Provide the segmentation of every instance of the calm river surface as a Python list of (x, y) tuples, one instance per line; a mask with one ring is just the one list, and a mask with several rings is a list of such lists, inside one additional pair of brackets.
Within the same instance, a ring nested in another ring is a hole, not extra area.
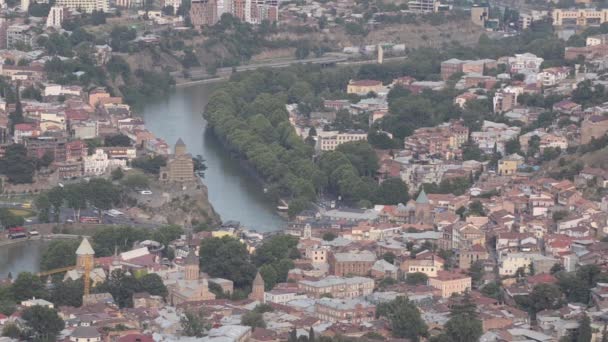
[(247, 228), (263, 232), (280, 229), (284, 221), (275, 211), (275, 207), (264, 195), (262, 186), (240, 166), (239, 162), (231, 158), (212, 134), (206, 130), (206, 122), (202, 117), (202, 112), (215, 85), (203, 84), (178, 89), (167, 99), (151, 102), (144, 107), (142, 115), (146, 123), (146, 127), (157, 136), (164, 138), (172, 147), (180, 136), (187, 146), (188, 151), (193, 155), (202, 155), (208, 168), (205, 173), (204, 182), (208, 187), (211, 204), (220, 215), (223, 221), (234, 220), (238, 221)]
[[(223, 221), (236, 220), (246, 227), (261, 232), (273, 231), (281, 228), (285, 220), (275, 213), (274, 205), (264, 196), (262, 187), (240, 166), (238, 161), (230, 158), (215, 137), (205, 130), (206, 123), (202, 116), (202, 112), (213, 89), (213, 85), (202, 84), (185, 88), (178, 88), (169, 98), (150, 102), (144, 107), (141, 113), (145, 120), (147, 128), (159, 137), (164, 138), (172, 147), (180, 136), (186, 144), (189, 152), (194, 155), (202, 155), (208, 168), (205, 174), (204, 182), (208, 187), (211, 204), (220, 215)], [(40, 241), (34, 241), (6, 246), (0, 246), (0, 277), (6, 277), (9, 271), (14, 275), (24, 271), (35, 272), (39, 271), (39, 262), (45, 243)]]
[(0, 278), (5, 278), (10, 271), (15, 278), (18, 273), (27, 271), (28, 272), (39, 272), (39, 261), (44, 249), (48, 242), (39, 240), (35, 240), (33, 241), (21, 242), (4, 246), (0, 246)]

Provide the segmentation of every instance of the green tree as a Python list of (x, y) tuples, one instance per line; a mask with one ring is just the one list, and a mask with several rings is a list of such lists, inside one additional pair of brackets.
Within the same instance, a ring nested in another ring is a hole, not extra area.
[(337, 237), (334, 233), (330, 232), (325, 232), (327, 233), (324, 233), (322, 238), (323, 238), (324, 241), (332, 241)]
[(2, 330), (2, 336), (9, 337), (13, 339), (19, 340), (22, 336), (22, 332), (20, 328), (14, 323), (8, 323), (6, 324), (5, 324)]
[(79, 241), (69, 240), (53, 240), (44, 251), (41, 257), (40, 266), (42, 270), (48, 270), (71, 266), (76, 264), (76, 255), (75, 253), (80, 243)]
[(383, 259), (388, 262), (392, 264), (394, 263), (396, 257), (394, 253), (390, 252), (387, 252), (382, 255), (382, 259)]
[(18, 144), (12, 144), (7, 147), (4, 156), (0, 161), (0, 172), (7, 176), (9, 182), (15, 184), (32, 183), (36, 167), (35, 161), (27, 155), (27, 151), (24, 145)]
[(48, 293), (46, 292), (44, 284), (38, 276), (28, 272), (21, 272), (17, 277), (13, 283), (11, 287), (14, 300), (18, 302), (36, 297), (37, 298), (44, 298), (48, 297)]
[(272, 265), (266, 264), (267, 265), (263, 265), (260, 269), (260, 272), (264, 280), (265, 290), (268, 291), (272, 289), (273, 289), (277, 282), (278, 278), (277, 273), (275, 269)]
[(419, 272), (415, 272), (413, 273), (408, 273), (406, 278), (405, 281), (408, 285), (423, 285), (427, 283), (428, 281), (428, 276), (424, 273)]
[(480, 284), (478, 283), (482, 280), (484, 273), (484, 265), (483, 261), (479, 260), (472, 263), (470, 269), (469, 268), (469, 273), (471, 276), (472, 282), (475, 284)]
[(6, 208), (0, 208), (0, 223), (6, 228), (10, 228), (14, 227), (21, 226), (24, 224), (25, 220), (23, 217), (15, 214), (13, 212)]
[(232, 280), (236, 288), (242, 288), (250, 286), (256, 274), (256, 267), (250, 262), (248, 253), (245, 245), (236, 239), (226, 236), (219, 238), (204, 239), (201, 244), (199, 253), (202, 270), (213, 277), (220, 277)]
[(563, 304), (563, 295), (559, 287), (555, 285), (543, 283), (544, 284), (539, 284), (534, 287), (530, 295), (531, 308), (534, 313), (544, 310), (549, 309), (556, 309), (560, 308)]
[(182, 328), (182, 333), (186, 336), (195, 337), (200, 338), (205, 336), (207, 331), (210, 329), (210, 324), (207, 323), (205, 312), (202, 309), (198, 311), (186, 310), (180, 320)]
[(445, 325), (445, 334), (449, 339), (450, 341), (461, 342), (478, 341), (483, 333), (482, 323), (476, 311), (476, 306), (467, 292), (461, 299), (459, 303), (453, 304), (450, 314), (450, 318)]
[(147, 292), (152, 295), (159, 296), (166, 298), (168, 291), (162, 280), (162, 279), (159, 275), (154, 273), (150, 273), (143, 276), (139, 281), (141, 285), (141, 291)]
[(48, 195), (49, 194), (43, 193), (36, 197), (36, 198), (34, 202), (36, 208), (38, 212), (38, 220), (42, 223), (46, 223), (50, 222), (50, 214), (51, 204)]
[(51, 293), (50, 301), (57, 307), (62, 306), (67, 306), (78, 307), (82, 306), (82, 301), (84, 293), (84, 284), (82, 279), (77, 280), (73, 280), (69, 279), (66, 281), (62, 281), (61, 279), (55, 283)]
[(401, 203), (406, 204), (409, 200), (409, 191), (407, 185), (399, 178), (390, 178), (383, 181), (380, 186), (378, 190), (377, 197), (377, 203), (384, 204), (396, 204)]
[(124, 176), (124, 171), (119, 167), (111, 172), (111, 176), (112, 180), (121, 180)]
[(425, 337), (428, 336), (428, 327), (421, 317), (418, 309), (414, 303), (410, 301), (407, 297), (401, 296), (383, 306), (380, 310), (379, 315), (384, 316), (389, 320), (392, 332), (395, 337), (402, 338), (406, 338), (412, 341), (419, 341), (421, 337)]
[(472, 216), (485, 216), (485, 211), (483, 207), (483, 205), (479, 200), (475, 200), (469, 204), (468, 210), (468, 214)]
[(142, 285), (140, 281), (133, 276), (119, 269), (112, 271), (104, 283), (99, 284), (95, 287), (95, 291), (99, 293), (104, 292), (109, 292), (112, 296), (117, 304), (120, 308), (133, 307), (133, 294), (142, 291)]
[(65, 324), (54, 309), (41, 306), (32, 306), (24, 310), (21, 316), (25, 322), (29, 330), (30, 334), (34, 337), (34, 341), (55, 341), (60, 332), (64, 329)]
[(241, 324), (243, 325), (252, 327), (254, 329), (259, 327), (260, 328), (265, 328), (266, 324), (263, 317), (263, 314), (253, 311), (251, 311), (244, 314), (241, 319)]
[(584, 313), (582, 318), (580, 319), (579, 323), (579, 327), (576, 332), (576, 342), (591, 342), (593, 333), (592, 331), (590, 318)]

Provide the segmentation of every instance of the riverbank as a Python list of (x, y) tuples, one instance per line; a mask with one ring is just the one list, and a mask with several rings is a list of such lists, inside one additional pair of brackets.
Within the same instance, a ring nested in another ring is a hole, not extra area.
[(209, 201), (215, 210), (221, 217), (223, 221), (239, 221), (244, 227), (261, 232), (268, 232), (282, 229), (285, 225), (285, 220), (276, 213), (276, 206), (264, 193), (262, 184), (256, 176), (244, 167), (239, 160), (226, 151), (219, 140), (207, 129), (207, 122), (203, 118), (201, 114), (206, 106), (208, 98), (220, 82), (193, 82), (177, 88), (168, 98), (157, 99), (146, 104), (141, 111), (141, 115), (146, 123), (146, 127), (153, 133), (171, 144), (181, 138), (187, 146), (187, 151), (194, 156), (200, 155), (204, 158), (207, 169), (204, 173), (203, 182), (207, 187)]

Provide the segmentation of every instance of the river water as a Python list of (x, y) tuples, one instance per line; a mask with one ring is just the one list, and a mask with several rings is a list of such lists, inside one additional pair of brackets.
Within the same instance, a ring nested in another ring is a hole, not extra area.
[(203, 181), (208, 187), (210, 202), (221, 217), (224, 222), (231, 220), (238, 221), (247, 228), (263, 232), (273, 231), (282, 227), (284, 221), (275, 211), (275, 206), (266, 197), (263, 192), (263, 188), (237, 161), (229, 156), (214, 135), (206, 129), (206, 122), (201, 116), (210, 94), (216, 86), (209, 84), (202, 84), (183, 88), (177, 88), (169, 98), (151, 102), (144, 107), (142, 115), (146, 123), (146, 127), (157, 136), (163, 138), (172, 146), (181, 137), (187, 146), (188, 152), (194, 155), (201, 155), (206, 161), (207, 168)]
[[(168, 98), (151, 101), (143, 108), (142, 115), (145, 119), (147, 128), (157, 136), (163, 138), (172, 146), (180, 136), (186, 144), (189, 152), (194, 155), (202, 155), (208, 168), (205, 173), (204, 183), (208, 186), (210, 202), (224, 221), (232, 220), (238, 221), (247, 228), (263, 232), (273, 231), (281, 228), (285, 221), (275, 212), (275, 207), (264, 195), (262, 186), (249, 174), (243, 169), (239, 162), (229, 157), (216, 138), (206, 130), (206, 123), (201, 115), (214, 85), (203, 84), (184, 88), (178, 88)], [(0, 278), (5, 277), (10, 271), (14, 275), (24, 271), (35, 272), (39, 271), (39, 260), (46, 243), (39, 241), (31, 241), (0, 247)]]
[(27, 271), (28, 272), (38, 272), (40, 257), (44, 250), (48, 242), (39, 240), (32, 241), (25, 241), (0, 247), (0, 278), (5, 278), (10, 271), (15, 278), (18, 273)]

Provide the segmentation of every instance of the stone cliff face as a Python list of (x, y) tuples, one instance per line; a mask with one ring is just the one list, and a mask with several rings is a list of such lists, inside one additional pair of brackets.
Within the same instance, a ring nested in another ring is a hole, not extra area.
[(147, 197), (139, 203), (137, 216), (143, 219), (155, 222), (161, 224), (175, 224), (187, 227), (193, 226), (203, 222), (213, 226), (221, 223), (221, 218), (214, 209), (209, 200), (207, 187), (199, 179), (196, 184), (191, 184), (186, 186), (158, 183), (151, 186), (154, 196)]
[(194, 225), (201, 222), (205, 222), (211, 225), (217, 225), (221, 223), (220, 216), (215, 211), (208, 197), (208, 190), (206, 186), (200, 182), (200, 189), (174, 197), (167, 203), (163, 207), (159, 208), (166, 218), (168, 224), (179, 224), (187, 226)]

